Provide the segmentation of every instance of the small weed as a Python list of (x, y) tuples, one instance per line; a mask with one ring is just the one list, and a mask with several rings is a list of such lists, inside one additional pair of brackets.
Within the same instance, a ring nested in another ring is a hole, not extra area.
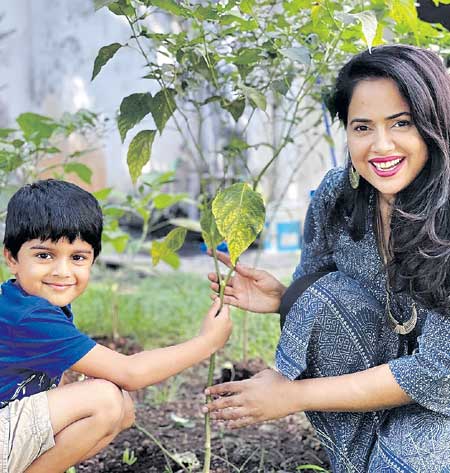
[(155, 385), (147, 387), (146, 392), (145, 401), (151, 405), (157, 407), (163, 404), (177, 400), (177, 394), (183, 382), (182, 374), (177, 376), (175, 376), (162, 385)]
[(122, 462), (130, 466), (137, 462), (137, 458), (134, 453), (134, 451), (129, 449), (130, 448), (126, 448), (123, 453), (122, 458)]
[(298, 471), (302, 471), (307, 470), (316, 471), (324, 473), (329, 473), (329, 471), (317, 465), (310, 464), (307, 464), (303, 465), (297, 466), (296, 470)]
[(76, 468), (74, 466), (70, 467), (69, 469), (67, 469), (65, 473), (76, 473)]

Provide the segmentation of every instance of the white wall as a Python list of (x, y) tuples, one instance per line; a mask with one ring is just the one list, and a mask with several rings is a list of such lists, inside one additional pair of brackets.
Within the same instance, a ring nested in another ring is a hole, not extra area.
[[(15, 0), (15, 2), (0, 2), (0, 13), (5, 15), (0, 24), (0, 32), (14, 28), (14, 33), (0, 41), (0, 85), (5, 84), (0, 90), (0, 126), (11, 125), (14, 118), (25, 110), (56, 116), (65, 111), (73, 112), (82, 107), (88, 108), (109, 117), (109, 132), (98, 146), (98, 152), (90, 159), (104, 162), (99, 165), (106, 184), (124, 190), (132, 188), (126, 164), (127, 145), (139, 128), (154, 127), (150, 119), (136, 130), (130, 131), (124, 146), (120, 141), (115, 121), (115, 114), (122, 98), (134, 92), (151, 91), (151, 81), (141, 80), (140, 73), (144, 71), (141, 55), (129, 48), (122, 49), (102, 70), (94, 81), (90, 81), (94, 61), (100, 47), (116, 42), (125, 43), (129, 36), (129, 26), (123, 18), (114, 15), (104, 8), (95, 13), (92, 0)], [(290, 146), (263, 182), (266, 195), (272, 192), (275, 198), (281, 196), (287, 190), (284, 201), (287, 206), (296, 207), (298, 215), (303, 216), (309, 199), (309, 190), (314, 189), (327, 169), (332, 166), (328, 143), (322, 140), (302, 167), (296, 179), (287, 189), (293, 171), (313, 138), (310, 133), (299, 137), (296, 146)], [(151, 165), (153, 169), (170, 169), (183, 151), (182, 144), (173, 124), (169, 122), (162, 139), (158, 137), (154, 142)], [(262, 133), (269, 140), (273, 130), (267, 130), (262, 120), (249, 131), (249, 141), (258, 140)], [(257, 166), (268, 159), (268, 154), (261, 148), (251, 153), (252, 162)], [(338, 159), (342, 159), (342, 133), (338, 133), (336, 152)], [(322, 121), (316, 132), (324, 134), (325, 128)], [(186, 182), (183, 190), (195, 187), (195, 183)], [(211, 136), (205, 136), (205, 142), (211, 142)]]

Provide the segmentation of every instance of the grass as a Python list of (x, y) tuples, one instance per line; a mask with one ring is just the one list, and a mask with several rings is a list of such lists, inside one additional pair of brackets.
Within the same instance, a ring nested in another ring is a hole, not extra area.
[[(150, 349), (178, 343), (194, 336), (198, 333), (204, 315), (210, 306), (209, 289), (207, 279), (194, 274), (180, 273), (162, 274), (139, 279), (138, 275), (109, 271), (97, 267), (92, 281), (84, 294), (73, 302), (76, 325), (84, 332), (90, 335), (112, 334), (112, 317), (116, 305), (119, 321), (119, 331), (121, 335), (131, 335), (146, 349)], [(269, 365), (273, 363), (275, 349), (280, 333), (278, 316), (271, 315), (249, 314), (249, 357), (262, 357)], [(242, 359), (242, 338), (243, 312), (234, 309), (232, 313), (234, 325), (233, 333), (221, 356), (221, 361), (230, 360), (236, 361)], [(113, 291), (114, 283), (118, 289)]]

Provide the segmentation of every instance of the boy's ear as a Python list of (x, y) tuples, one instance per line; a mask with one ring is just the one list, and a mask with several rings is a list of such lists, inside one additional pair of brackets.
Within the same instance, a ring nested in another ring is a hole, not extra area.
[(6, 248), (3, 249), (3, 253), (5, 260), (5, 261), (9, 269), (12, 274), (16, 274), (17, 270), (16, 268), (18, 263), (17, 261), (12, 255), (11, 251)]

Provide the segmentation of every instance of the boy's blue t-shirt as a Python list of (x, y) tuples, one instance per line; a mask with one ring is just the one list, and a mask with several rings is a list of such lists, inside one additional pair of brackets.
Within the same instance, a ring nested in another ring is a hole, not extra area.
[(95, 342), (76, 328), (73, 322), (73, 315), (69, 306), (63, 308), (53, 305), (44, 298), (27, 294), (12, 279), (1, 285), (0, 306), (0, 408), (6, 406), (9, 402), (47, 390), (55, 386), (59, 383), (62, 373), (78, 361), (95, 346)]

